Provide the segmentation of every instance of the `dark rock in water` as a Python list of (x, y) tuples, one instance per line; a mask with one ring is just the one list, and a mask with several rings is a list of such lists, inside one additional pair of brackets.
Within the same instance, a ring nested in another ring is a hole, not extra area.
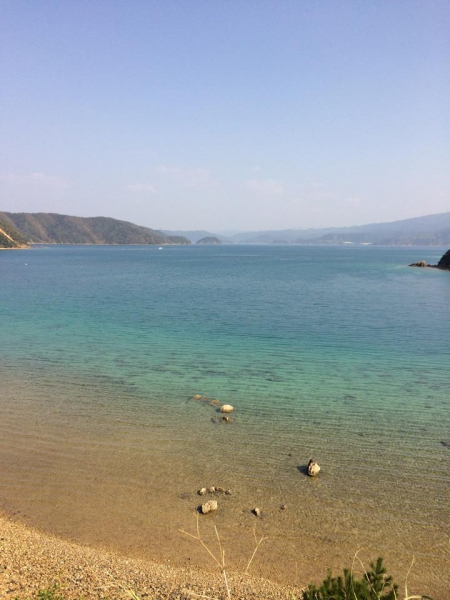
[(436, 265), (427, 264), (426, 261), (421, 261), (409, 264), (409, 266), (416, 267), (424, 267), (437, 268), (437, 269), (450, 271), (450, 250), (448, 250), (441, 258)]
[(310, 459), (310, 460), (307, 467), (307, 474), (312, 477), (313, 477), (317, 476), (320, 471), (320, 467), (318, 463), (312, 459)]
[(437, 268), (445, 270), (450, 270), (450, 249), (442, 256), (437, 265)]
[(440, 444), (441, 443), (444, 447), (446, 447), (450, 448), (450, 440), (441, 440)]

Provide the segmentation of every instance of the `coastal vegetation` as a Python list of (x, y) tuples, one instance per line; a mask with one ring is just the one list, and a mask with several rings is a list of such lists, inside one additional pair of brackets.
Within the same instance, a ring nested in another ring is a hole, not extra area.
[(31, 243), (62, 244), (190, 244), (189, 240), (181, 236), (170, 236), (158, 231), (146, 227), (142, 227), (128, 222), (105, 217), (95, 217), (87, 218), (49, 213), (16, 213), (2, 212), (0, 216), (1, 223), (5, 223), (7, 228), (17, 231), (22, 240)]
[(16, 228), (10, 223), (0, 218), (0, 248), (22, 248), (27, 246), (26, 240)]

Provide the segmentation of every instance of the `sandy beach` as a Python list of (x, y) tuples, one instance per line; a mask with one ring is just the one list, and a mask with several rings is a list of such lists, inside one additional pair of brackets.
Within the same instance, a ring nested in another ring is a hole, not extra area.
[[(188, 569), (182, 569), (149, 561), (128, 558), (112, 553), (83, 546), (48, 535), (11, 520), (6, 516), (0, 513), (0, 597), (22, 600), (35, 598), (39, 590), (47, 590), (56, 585), (57, 592), (66, 600), (73, 600), (82, 598), (111, 600), (129, 598), (128, 590), (133, 590), (139, 598), (177, 600), (205, 597), (221, 599), (226, 597), (226, 592), (220, 572), (201, 572)], [(254, 578), (237, 573), (227, 573), (232, 598), (249, 599), (285, 599), (296, 597), (300, 593), (299, 589), (278, 585), (263, 579)], [(205, 551), (205, 563), (209, 561)]]

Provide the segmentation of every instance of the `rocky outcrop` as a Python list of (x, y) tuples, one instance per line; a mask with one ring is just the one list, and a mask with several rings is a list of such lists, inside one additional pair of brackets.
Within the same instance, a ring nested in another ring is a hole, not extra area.
[(436, 265), (429, 264), (424, 261), (419, 261), (411, 264), (408, 266), (415, 267), (419, 267), (423, 268), (426, 267), (430, 268), (434, 268), (442, 270), (450, 271), (450, 250), (448, 250), (441, 258)]
[(444, 270), (450, 270), (450, 248), (441, 258), (436, 266), (436, 268)]
[(227, 404), (220, 406), (220, 412), (223, 413), (229, 413), (233, 412), (234, 409), (233, 406)]
[(426, 263), (426, 261), (421, 261), (413, 263), (412, 263), (408, 266), (419, 267), (426, 267), (431, 266)]

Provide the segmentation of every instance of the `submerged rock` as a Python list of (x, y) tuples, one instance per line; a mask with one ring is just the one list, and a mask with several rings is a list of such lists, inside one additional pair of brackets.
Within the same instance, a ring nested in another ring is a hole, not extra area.
[(201, 505), (200, 509), (201, 509), (202, 514), (206, 514), (217, 510), (218, 508), (218, 502), (215, 500), (211, 500)]
[(310, 460), (307, 467), (307, 474), (312, 477), (317, 476), (321, 469), (318, 463), (312, 459), (310, 459)]
[(224, 405), (222, 405), (220, 409), (220, 412), (225, 413), (229, 413), (233, 412), (234, 409), (233, 406), (226, 404)]

